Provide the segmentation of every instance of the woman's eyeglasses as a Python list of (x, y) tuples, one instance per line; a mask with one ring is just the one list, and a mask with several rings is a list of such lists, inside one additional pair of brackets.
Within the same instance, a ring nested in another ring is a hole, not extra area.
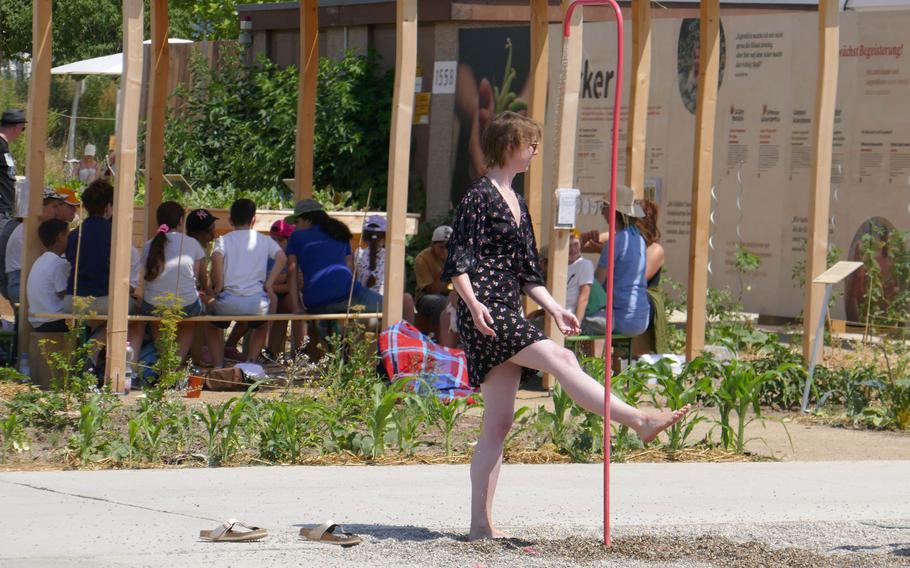
[(534, 154), (536, 154), (538, 151), (539, 142), (530, 142), (530, 144), (529, 144)]

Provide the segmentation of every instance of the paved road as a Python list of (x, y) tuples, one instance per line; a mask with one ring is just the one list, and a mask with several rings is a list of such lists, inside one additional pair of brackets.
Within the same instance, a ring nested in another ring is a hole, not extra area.
[[(410, 466), (402, 467), (254, 467), (250, 468), (75, 472), (21, 472), (0, 474), (0, 566), (216, 566), (420, 565), (424, 561), (368, 557), (370, 543), (345, 552), (323, 545), (299, 543), (296, 538), (297, 527), (333, 518), (375, 539), (424, 540), (455, 538), (467, 528), (469, 487), (467, 466)], [(698, 464), (621, 464), (613, 466), (613, 521), (615, 527), (674, 525), (854, 521), (894, 522), (910, 518), (910, 461), (849, 462)], [(591, 531), (601, 524), (601, 467), (589, 465), (504, 465), (496, 506), (498, 523), (519, 536), (553, 526)], [(267, 527), (273, 536), (261, 544), (235, 545), (198, 542), (198, 531), (231, 516)]]

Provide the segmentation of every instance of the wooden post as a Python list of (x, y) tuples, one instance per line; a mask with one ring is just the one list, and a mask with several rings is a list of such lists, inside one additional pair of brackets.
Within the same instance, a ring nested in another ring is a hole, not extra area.
[(31, 266), (40, 255), (42, 246), (37, 236), (38, 218), (42, 211), (43, 191), (45, 180), (45, 157), (47, 141), (47, 122), (51, 77), (52, 39), (52, 0), (33, 0), (32, 26), (32, 63), (27, 112), (27, 131), (28, 151), (26, 167), (26, 174), (29, 181), (28, 204), (28, 214), (23, 223), (23, 254), (21, 266), (18, 344), (19, 353), (28, 353), (31, 327), (28, 321), (27, 281)]
[(130, 285), (129, 287), (132, 244), (133, 205), (137, 155), (139, 112), (143, 66), (143, 0), (123, 0), (123, 69), (121, 77), (119, 127), (116, 138), (116, 152), (118, 167), (114, 196), (110, 275), (109, 282), (109, 318), (107, 328), (105, 380), (114, 392), (122, 390), (126, 359), (125, 355), (127, 336)]
[(688, 304), (686, 357), (690, 361), (699, 354), (704, 346), (707, 284), (707, 272), (710, 202), (712, 179), (714, 131), (716, 113), (720, 46), (719, 35), (719, 21), (720, 13), (719, 0), (703, 0), (700, 4), (701, 15), (700, 26), (700, 59), (696, 119), (696, 131), (691, 210), (688, 288)]
[(300, 0), (300, 46), (298, 70), (299, 75), (295, 173), (296, 199), (312, 197), (314, 132), (318, 73), (318, 0)]
[(399, 276), (404, 267), (406, 238), (405, 231), (408, 197), (409, 166), (411, 131), (414, 106), (416, 70), (417, 30), (417, 0), (398, 0), (397, 5), (395, 81), (391, 126), (388, 178), (387, 214), (388, 221), (386, 269), (384, 278), (383, 327), (387, 327), (401, 320), (404, 288), (404, 279)]
[(644, 195), (644, 188), (647, 122), (651, 66), (651, 13), (650, 0), (632, 0), (633, 23), (632, 44), (632, 75), (627, 140), (626, 183), (633, 191), (636, 199), (642, 199)]
[[(528, 112), (529, 117), (544, 125), (546, 119), (546, 107), (548, 80), (549, 23), (547, 14), (548, 6), (547, 0), (531, 0), (531, 65), (529, 79), (531, 85)], [(541, 237), (542, 209), (542, 194), (544, 163), (547, 145), (545, 140), (539, 147), (539, 155), (536, 160), (532, 160), (530, 169), (525, 177), (525, 197), (533, 225), (534, 233), (539, 242)]]
[[(582, 18), (583, 8), (574, 11), (569, 38), (563, 38), (563, 60), (561, 64), (566, 66), (565, 73), (560, 75), (564, 83), (562, 87), (561, 113), (558, 117), (558, 138), (556, 142), (556, 186), (546, 197), (551, 200), (551, 211), (547, 222), (549, 229), (547, 286), (555, 301), (561, 305), (565, 302), (566, 290), (569, 236), (570, 230), (555, 228), (555, 217), (557, 212), (555, 188), (570, 188), (574, 186), (574, 166), (577, 118), (581, 80), (582, 38)], [(564, 344), (564, 337), (552, 319), (547, 317), (545, 321), (545, 333), (560, 346)], [(555, 387), (555, 378), (547, 374), (543, 380), (543, 387), (549, 389)], [(564, 16), (571, 1), (563, 0), (562, 11)]]
[(812, 163), (809, 223), (809, 240), (807, 246), (807, 267), (804, 312), (803, 354), (806, 361), (810, 359), (812, 345), (816, 335), (816, 326), (824, 306), (825, 285), (812, 283), (814, 279), (827, 269), (827, 256), (830, 198), (830, 177), (832, 158), (832, 145), (838, 76), (839, 8), (836, 0), (819, 0), (818, 40), (819, 44), (816, 102), (813, 124)]
[[(548, 4), (547, 0), (531, 0), (531, 66), (529, 75), (530, 89), (528, 116), (543, 125), (546, 121), (546, 104), (548, 89), (548, 61), (549, 41)], [(538, 159), (532, 160), (530, 168), (524, 178), (524, 194), (532, 222), (532, 226), (537, 242), (541, 242), (541, 229), (543, 210), (543, 175), (547, 143), (544, 139), (544, 143), (540, 145)], [(525, 313), (529, 313), (537, 309), (536, 303), (528, 297), (524, 298)]]
[(164, 135), (167, 105), (169, 58), (168, 29), (169, 25), (168, 0), (152, 0), (151, 13), (151, 27), (152, 43), (150, 49), (151, 57), (150, 80), (146, 140), (145, 180), (146, 194), (146, 233), (150, 240), (157, 231), (157, 225), (154, 221), (157, 208), (161, 204), (163, 196), (164, 152)]

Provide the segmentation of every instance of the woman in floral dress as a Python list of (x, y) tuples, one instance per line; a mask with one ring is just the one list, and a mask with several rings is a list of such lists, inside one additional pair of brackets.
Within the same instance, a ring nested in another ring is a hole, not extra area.
[[(483, 429), (474, 451), (471, 467), (472, 493), (470, 539), (505, 537), (492, 523), (492, 504), (502, 459), (504, 440), (512, 425), (515, 399), (522, 373), (540, 371), (554, 375), (568, 394), (583, 408), (602, 415), (605, 391), (599, 382), (584, 373), (572, 352), (557, 345), (522, 316), (519, 294), (525, 293), (552, 315), (562, 334), (571, 335), (579, 333), (579, 323), (573, 314), (555, 301), (544, 286), (530, 217), (524, 199), (512, 187), (513, 177), (527, 169), (537, 151), (542, 132), (539, 123), (513, 112), (504, 112), (494, 118), (483, 134), (482, 145), (488, 168), (486, 174), (470, 188), (457, 208), (443, 278), (451, 280), (458, 295), (458, 326), (467, 356), (470, 382), (481, 389), (484, 399)], [(689, 407), (673, 412), (645, 412), (630, 406), (616, 397), (611, 397), (611, 418), (631, 428), (646, 442), (683, 417)]]

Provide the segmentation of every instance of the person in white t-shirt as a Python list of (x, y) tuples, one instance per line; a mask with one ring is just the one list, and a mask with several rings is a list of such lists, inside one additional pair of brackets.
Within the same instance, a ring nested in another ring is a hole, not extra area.
[[(213, 247), (211, 276), (215, 295), (214, 313), (218, 315), (265, 315), (269, 313), (270, 301), (274, 296), (273, 283), (286, 265), (285, 254), (274, 240), (251, 229), (255, 222), (256, 204), (248, 199), (239, 199), (232, 204), (230, 211), (230, 221), (234, 230), (216, 239)], [(221, 330), (229, 327), (229, 322), (218, 322), (207, 332), (207, 341), (213, 364), (218, 368), (223, 367), (224, 355), (224, 338)], [(257, 361), (266, 340), (268, 328), (261, 322), (249, 322), (249, 327), (254, 330), (245, 346), (244, 360), (253, 362)], [(267, 272), (268, 259), (274, 259), (273, 269)]]
[[(51, 219), (57, 219), (68, 223), (72, 222), (81, 203), (74, 191), (68, 188), (60, 187), (55, 189), (48, 188), (44, 190), (42, 211), (38, 219), (39, 223)], [(24, 223), (19, 223), (10, 235), (5, 247), (5, 267), (8, 297), (13, 302), (18, 302), (20, 297), (20, 283), (22, 258), (24, 250), (23, 241)]]
[(564, 307), (574, 313), (580, 323), (584, 320), (592, 285), (594, 281), (594, 266), (592, 262), (581, 255), (581, 246), (579, 232), (573, 230), (569, 244), (569, 251), (567, 273), (567, 287)]
[[(68, 225), (64, 220), (50, 219), (41, 223), (38, 229), (38, 236), (46, 251), (32, 265), (27, 284), (27, 294), (31, 314), (64, 314), (63, 298), (66, 292), (67, 282), (71, 267), (68, 261), (62, 256), (66, 251), (68, 232)], [(65, 332), (69, 329), (64, 320), (29, 315), (29, 321), (36, 332)]]
[[(185, 214), (183, 207), (178, 202), (168, 201), (161, 204), (156, 211), (156, 217), (159, 227), (155, 236), (144, 244), (140, 264), (145, 267), (144, 279), (145, 283), (140, 311), (145, 315), (158, 315), (160, 307), (171, 305), (175, 302), (181, 307), (185, 318), (201, 315), (204, 310), (197, 292), (197, 281), (205, 254), (200, 244), (193, 238), (183, 234)], [(182, 361), (189, 351), (193, 337), (193, 322), (181, 322), (177, 328), (178, 353)], [(151, 327), (153, 336), (157, 341), (159, 322), (154, 322)]]

